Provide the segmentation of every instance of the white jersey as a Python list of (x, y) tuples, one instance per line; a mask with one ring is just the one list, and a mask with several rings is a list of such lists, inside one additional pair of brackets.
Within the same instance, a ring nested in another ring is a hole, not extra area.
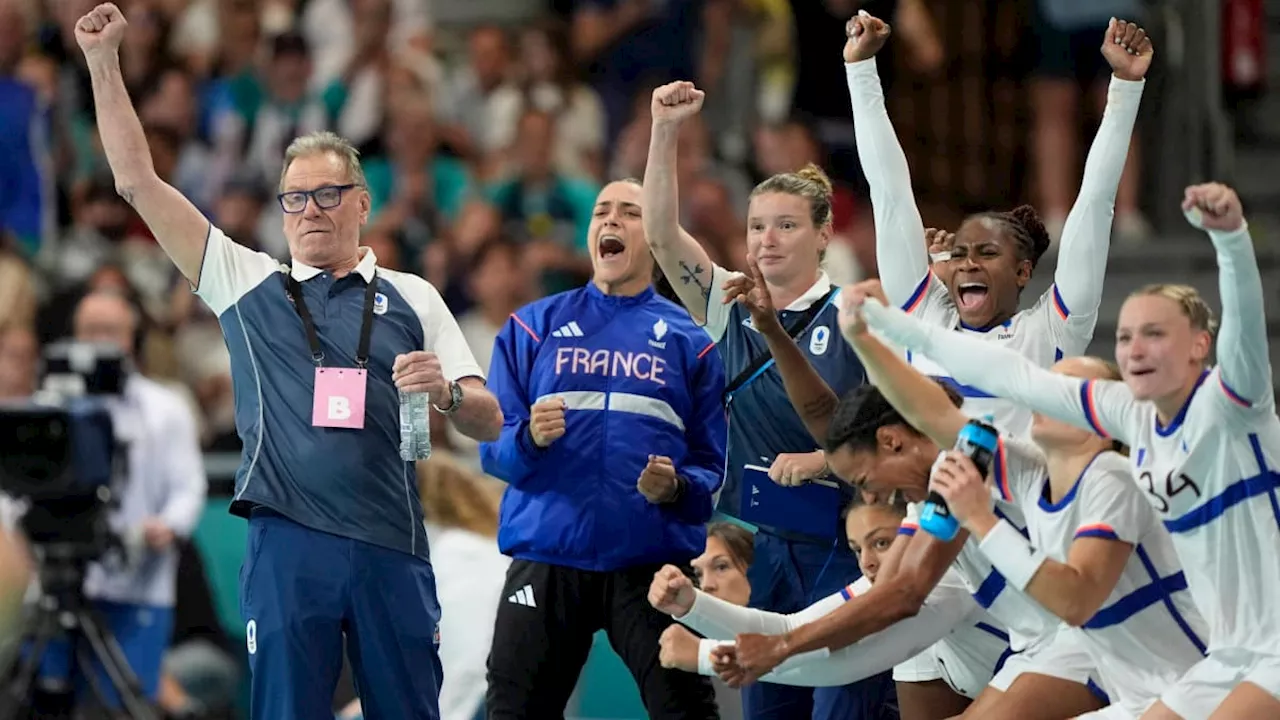
[[(1087, 466), (1070, 490), (1055, 503), (1049, 501), (1047, 468), (1042, 466), (1039, 474), (1009, 474), (1009, 485), (998, 488), (1003, 495), (1024, 510), (1032, 543), (1053, 560), (1066, 564), (1072, 544), (1079, 538), (1092, 537), (1117, 540), (1135, 547), (1116, 585), (1097, 613), (1080, 628), (1081, 642), (1108, 688), (1114, 690), (1112, 700), (1137, 717), (1184, 673), (1205, 656), (1207, 628), (1190, 595), (1170, 537), (1132, 479), (1127, 458), (1115, 452), (1103, 452)], [(1039, 453), (1035, 446), (1027, 446), (1022, 453)]]
[[(859, 157), (869, 185), (876, 232), (878, 272), (889, 302), (926, 322), (1011, 349), (1045, 369), (1063, 358), (1083, 354), (1092, 338), (1101, 301), (1115, 199), (1145, 82), (1111, 79), (1107, 107), (1085, 165), (1080, 191), (1064, 225), (1054, 283), (1031, 308), (1020, 312), (1002, 326), (982, 329), (964, 328), (946, 286), (930, 271), (930, 260), (924, 241), (924, 225), (914, 199), (908, 164), (887, 113), (874, 58), (846, 65)], [(1020, 436), (1030, 430), (1031, 412), (1013, 403), (995, 397), (979, 385), (955, 382), (953, 386), (965, 396), (964, 411), (972, 417), (993, 416), (996, 425)], [(907, 361), (923, 373), (948, 377), (922, 353), (908, 353)]]
[(1280, 588), (1280, 473), (1280, 420), (1276, 416), (1260, 275), (1247, 227), (1230, 233), (1209, 233), (1217, 252), (1223, 310), (1217, 352), (1221, 365), (1203, 374), (1194, 392), (1167, 426), (1160, 424), (1154, 403), (1136, 400), (1124, 383), (1075, 379), (1045, 371), (1016, 354), (914, 321), (903, 313), (873, 302), (863, 309), (870, 326), (896, 343), (926, 352), (962, 381), (974, 383), (1044, 414), (1117, 439), (1130, 446), (1133, 476), (1170, 533), (1195, 603), (1209, 626), (1208, 648), (1212, 655), (1224, 650), (1274, 658), (1280, 655), (1280, 606), (1275, 601)]
[[(1054, 635), (1061, 621), (1028, 595), (1008, 585), (1003, 575), (998, 572), (983, 552), (977, 539), (970, 536), (951, 567), (973, 597), (1008, 632), (1010, 647), (1017, 653), (1043, 642)], [(1035, 474), (1041, 466), (1036, 455), (1027, 455), (1020, 452), (1020, 445), (1006, 443), (1002, 438), (992, 463), (996, 488), (1008, 484), (1010, 474)], [(992, 492), (996, 514), (1027, 535), (1023, 512), (1016, 504), (1005, 500), (993, 487)], [(900, 534), (914, 535), (919, 529), (918, 521), (923, 503), (910, 503), (906, 517), (899, 530)]]
[[(973, 599), (960, 579), (950, 570), (929, 594), (921, 611), (836, 652), (818, 651), (794, 656), (763, 677), (761, 681), (795, 686), (820, 687), (847, 685), (911, 662), (917, 654), (943, 658), (947, 665), (946, 681), (956, 692), (973, 698), (985, 686), (1008, 653), (1007, 636)], [(787, 615), (733, 605), (699, 591), (691, 610), (677, 620), (704, 636), (700, 649), (700, 673), (712, 676), (710, 650), (730, 642), (740, 633), (782, 634), (823, 617), (872, 587), (866, 577), (796, 613)]]

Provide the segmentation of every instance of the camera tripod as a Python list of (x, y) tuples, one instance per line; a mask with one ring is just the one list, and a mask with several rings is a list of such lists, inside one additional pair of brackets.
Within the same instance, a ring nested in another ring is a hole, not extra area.
[[(28, 631), (19, 644), (18, 657), (9, 670), (0, 674), (4, 684), (0, 700), (0, 720), (24, 720), (38, 691), (54, 695), (77, 696), (77, 680), (85, 680), (102, 709), (100, 717), (129, 720), (157, 720), (158, 716), (144, 696), (138, 680), (109, 630), (103, 626), (96, 611), (83, 594), (84, 571), (87, 561), (84, 551), (74, 544), (56, 543), (40, 547), (43, 558), (40, 574), (42, 595), (35, 607)], [(65, 682), (59, 679), (52, 685), (40, 677), (41, 665), (53, 642), (65, 642), (70, 671)], [(99, 666), (118, 698), (118, 705), (108, 702), (99, 675)]]

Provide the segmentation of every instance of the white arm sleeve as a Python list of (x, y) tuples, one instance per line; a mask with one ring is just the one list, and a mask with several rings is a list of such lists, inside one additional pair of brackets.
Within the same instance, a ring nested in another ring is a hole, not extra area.
[[(980, 607), (962, 585), (938, 584), (930, 594), (920, 612), (849, 646), (824, 656), (820, 653), (806, 653), (787, 660), (772, 672), (761, 677), (760, 681), (794, 686), (824, 687), (845, 685), (886, 671), (920, 653), (981, 612)], [(721, 641), (704, 640), (699, 650), (709, 655), (710, 649), (725, 643)], [(700, 662), (700, 672), (711, 675), (709, 661)]]
[(783, 634), (828, 614), (846, 601), (846, 589), (822, 599), (802, 611), (788, 615), (738, 606), (697, 590), (695, 601), (689, 612), (675, 619), (707, 638), (729, 640), (742, 633), (757, 633), (771, 635)]
[(1127, 81), (1111, 76), (1106, 109), (1086, 161), (1079, 194), (1065, 222), (1054, 280), (1052, 317), (1058, 319), (1058, 344), (1080, 352), (1084, 351), (1092, 337), (1102, 296), (1117, 189), (1123, 172), (1145, 81)]
[(914, 198), (908, 163), (887, 113), (875, 57), (845, 65), (852, 108), (857, 149), (863, 171), (869, 184), (876, 236), (876, 253), (880, 279), (890, 303), (903, 307), (929, 278), (929, 260), (924, 238), (924, 224)]
[(1105, 381), (1081, 380), (1045, 370), (1013, 351), (993, 343), (923, 323), (899, 310), (869, 298), (863, 306), (863, 313), (869, 326), (878, 331), (893, 342), (925, 355), (941, 366), (959, 382), (977, 387), (994, 396), (1011, 400), (1035, 411), (1106, 437), (1114, 437), (1128, 444), (1140, 418), (1140, 407), (1124, 383)]
[(1246, 225), (1232, 233), (1209, 232), (1215, 248), (1219, 267), (1222, 320), (1218, 338), (1217, 355), (1220, 367), (1220, 380), (1228, 397), (1238, 406), (1270, 408), (1274, 402), (1262, 281), (1256, 259), (1252, 238)]

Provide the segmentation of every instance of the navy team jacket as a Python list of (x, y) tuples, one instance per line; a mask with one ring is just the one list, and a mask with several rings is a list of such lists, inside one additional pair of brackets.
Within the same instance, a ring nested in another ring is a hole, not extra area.
[[(531, 303), (512, 315), (496, 339), (487, 383), (504, 410), (504, 426), (499, 440), (480, 446), (484, 471), (509, 483), (500, 508), (499, 548), (511, 557), (595, 571), (609, 571), (647, 563), (685, 562), (703, 551), (706, 529), (723, 476), (727, 428), (721, 397), (725, 383), (723, 365), (707, 333), (694, 324), (684, 309), (648, 290), (635, 297), (608, 296), (590, 284)], [(651, 505), (635, 487), (650, 455), (669, 456), (686, 486), (677, 502)], [(537, 448), (529, 433), (530, 409), (540, 398), (561, 397), (567, 405), (565, 434), (546, 449)]]

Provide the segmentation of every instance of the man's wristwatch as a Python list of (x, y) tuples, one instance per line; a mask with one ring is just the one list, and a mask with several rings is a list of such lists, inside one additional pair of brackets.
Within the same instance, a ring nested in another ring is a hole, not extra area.
[(463, 400), (463, 387), (456, 381), (450, 381), (448, 386), (450, 393), (451, 402), (445, 409), (432, 403), (432, 407), (437, 411), (447, 416), (451, 415), (457, 412)]

